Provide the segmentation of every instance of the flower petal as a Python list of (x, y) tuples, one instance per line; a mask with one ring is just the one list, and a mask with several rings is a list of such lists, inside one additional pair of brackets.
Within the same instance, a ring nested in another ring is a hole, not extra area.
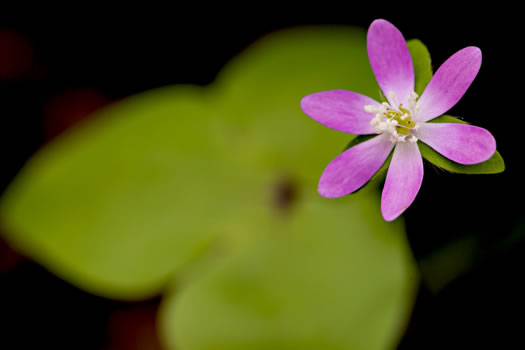
[[(414, 70), (412, 60), (406, 42), (401, 33), (396, 27), (386, 20), (379, 19), (374, 21), (370, 26), (367, 37), (367, 49), (370, 63), (378, 83), (391, 105), (397, 105), (403, 103), (406, 107), (409, 95), (414, 89)], [(396, 96), (396, 102), (392, 101), (388, 95), (392, 91)]]
[(395, 149), (385, 182), (384, 188), (382, 193), (381, 208), (383, 216), (386, 221), (391, 221), (395, 219), (405, 211), (412, 203), (420, 189), (423, 178), (423, 165), (422, 158), (417, 143), (405, 142), (407, 143), (398, 143)]
[(482, 57), (480, 48), (474, 47), (466, 47), (453, 55), (446, 61), (442, 64), (425, 89), (419, 100), (420, 109), (416, 116), (416, 121), (427, 121), (437, 117), (445, 113), (459, 101), (473, 81), (480, 69)]
[(424, 123), (419, 128), (417, 134), (419, 139), (446, 157), (460, 164), (476, 164), (487, 160), (495, 153), (496, 147), (496, 141), (490, 132), (485, 129), (476, 126), (452, 123)]
[(355, 191), (364, 185), (382, 166), (393, 148), (393, 144), (389, 140), (388, 134), (383, 134), (361, 143), (347, 150), (335, 158), (326, 168), (321, 176), (318, 189), (319, 193), (324, 197), (331, 198), (344, 196)]
[(306, 114), (316, 121), (330, 128), (343, 132), (353, 134), (371, 134), (375, 133), (375, 128), (369, 124), (375, 114), (366, 112), (363, 108), (367, 105), (379, 105), (379, 103), (369, 97), (351, 91), (343, 90), (332, 90), (312, 94), (303, 98), (301, 102), (301, 107), (305, 114)]

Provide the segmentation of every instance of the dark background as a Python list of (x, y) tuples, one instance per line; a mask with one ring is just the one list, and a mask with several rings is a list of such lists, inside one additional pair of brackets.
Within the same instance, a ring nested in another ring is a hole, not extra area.
[[(400, 2), (396, 11), (377, 7), (364, 10), (357, 6), (343, 9), (326, 5), (311, 8), (308, 16), (295, 11), (285, 15), (280, 8), (235, 8), (226, 15), (218, 11), (212, 16), (178, 8), (167, 14), (161, 9), (132, 17), (121, 13), (112, 17), (96, 14), (80, 18), (81, 10), (57, 17), (46, 15), (17, 17), (4, 13), (0, 19), (0, 192), (4, 189), (24, 163), (40, 146), (96, 108), (134, 93), (169, 84), (187, 83), (205, 85), (211, 82), (225, 63), (259, 37), (271, 31), (292, 26), (315, 24), (357, 25), (366, 28), (376, 18), (384, 18), (395, 24), (407, 39), (418, 38), (428, 46), (435, 69), (457, 50), (472, 45), (480, 47), (484, 55), (480, 73), (462, 100), (451, 112), (491, 131), (506, 162), (506, 172), (496, 175), (454, 175), (426, 165), (424, 184), (417, 198), (405, 216), (410, 243), (417, 260), (423, 259), (444, 245), (467, 236), (474, 236), (479, 243), (474, 266), (440, 290), (434, 291), (422, 284), (410, 324), (399, 349), (437, 349), (470, 348), (480, 344), (500, 348), (524, 348), (525, 340), (522, 336), (524, 304), (522, 300), (525, 290), (521, 285), (525, 263), (525, 231), (522, 200), (524, 192), (520, 174), (522, 151), (523, 90), (522, 20), (517, 9), (472, 7), (460, 14), (454, 6), (435, 3), (423, 10)], [(154, 335), (154, 318), (158, 299), (132, 304), (102, 299), (80, 291), (10, 249), (0, 240), (0, 348), (155, 349), (158, 345)]]

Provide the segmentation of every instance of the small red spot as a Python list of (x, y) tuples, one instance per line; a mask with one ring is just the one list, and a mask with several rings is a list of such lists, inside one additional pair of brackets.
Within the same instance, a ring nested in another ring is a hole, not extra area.
[(45, 131), (47, 140), (53, 138), (87, 117), (100, 108), (108, 104), (111, 101), (96, 90), (84, 88), (82, 89), (67, 90), (52, 98), (48, 102), (45, 107)]
[(158, 301), (153, 305), (143, 305), (131, 306), (125, 309), (113, 313), (109, 321), (108, 328), (108, 343), (105, 349), (110, 350), (160, 350), (162, 347), (157, 332), (157, 321)]
[(28, 41), (17, 32), (7, 29), (0, 29), (0, 79), (7, 80), (15, 80), (25, 77), (30, 72), (33, 61), (33, 50)]
[(25, 259), (22, 256), (11, 248), (6, 242), (0, 239), (0, 276), (13, 268)]

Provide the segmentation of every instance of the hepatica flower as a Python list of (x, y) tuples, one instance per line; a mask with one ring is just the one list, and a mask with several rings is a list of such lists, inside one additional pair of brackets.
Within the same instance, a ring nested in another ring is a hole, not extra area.
[(376, 20), (370, 26), (367, 37), (367, 47), (370, 64), (380, 87), (388, 102), (381, 103), (359, 93), (343, 90), (324, 91), (306, 96), (301, 102), (301, 107), (308, 116), (327, 127), (350, 134), (367, 135), (377, 135), (350, 148), (335, 158), (326, 168), (321, 176), (318, 189), (321, 195), (328, 198), (339, 197), (352, 193), (367, 183), (382, 166), (393, 150), (392, 157), (382, 194), (381, 209), (384, 219), (388, 221), (394, 220), (410, 206), (419, 191), (423, 177), (423, 163), (418, 143), (423, 142), (444, 156), (457, 163), (469, 165), (486, 161), (496, 152), (495, 138), (485, 129), (471, 125), (454, 123), (428, 123), (433, 119), (444, 114), (460, 100), (478, 73), (481, 63), (481, 50), (476, 47), (467, 47), (455, 53), (439, 68), (419, 97), (414, 91), (415, 80), (412, 59), (406, 43), (400, 31), (388, 21)]

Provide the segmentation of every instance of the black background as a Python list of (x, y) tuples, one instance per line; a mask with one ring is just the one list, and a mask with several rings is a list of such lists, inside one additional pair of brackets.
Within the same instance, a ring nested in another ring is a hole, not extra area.
[[(455, 6), (434, 3), (425, 4), (428, 8), (401, 3), (393, 10), (376, 5), (364, 10), (353, 2), (342, 8), (326, 5), (293, 11), (256, 4), (251, 8), (232, 8), (228, 11), (204, 13), (185, 9), (147, 9), (139, 15), (107, 14), (104, 9), (89, 9), (95, 13), (88, 15), (81, 9), (58, 15), (11, 16), (8, 12), (1, 15), (0, 27), (20, 34), (32, 51), (32, 65), (30, 70), (18, 77), (0, 79), (0, 165), (0, 190), (4, 189), (29, 156), (57, 131), (48, 129), (49, 102), (66, 91), (97, 92), (96, 105), (158, 86), (181, 83), (208, 85), (226, 62), (263, 34), (285, 27), (314, 24), (332, 24), (355, 25), (365, 28), (376, 18), (384, 18), (395, 24), (407, 39), (418, 38), (428, 46), (435, 69), (458, 49), (472, 45), (480, 47), (484, 55), (480, 73), (462, 100), (451, 112), (491, 131), (506, 162), (506, 172), (496, 175), (453, 175), (426, 165), (423, 186), (414, 203), (405, 215), (409, 237), (416, 258), (421, 259), (444, 244), (467, 235), (476, 235), (481, 241), (480, 257), (475, 267), (436, 294), (422, 285), (409, 327), (399, 349), (433, 349), (470, 348), (480, 344), (497, 348), (522, 348), (525, 344), (522, 336), (524, 304), (522, 300), (525, 290), (522, 286), (525, 244), (519, 233), (523, 231), (523, 188), (520, 171), (522, 155), (523, 93), (522, 20), (517, 9), (472, 7), (459, 13)], [(99, 349), (112, 343), (107, 327), (114, 312), (136, 308), (155, 308), (156, 300), (133, 305), (98, 298), (80, 291), (50, 274), (38, 265), (19, 257), (2, 243), (0, 261), (11, 268), (0, 269), (0, 348), (24, 348), (47, 347), (52, 348)], [(0, 56), (5, 54), (6, 47), (0, 47)], [(135, 348), (130, 345), (117, 345), (121, 348)]]

